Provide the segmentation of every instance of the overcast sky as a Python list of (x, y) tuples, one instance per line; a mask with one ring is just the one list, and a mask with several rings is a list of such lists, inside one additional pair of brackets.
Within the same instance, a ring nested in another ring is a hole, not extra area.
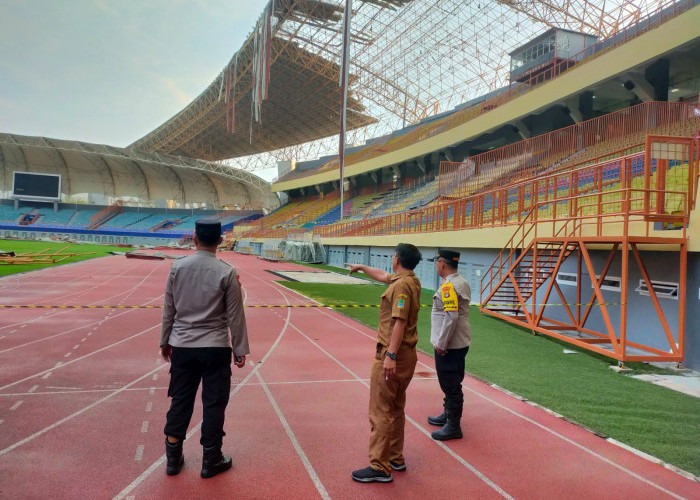
[(0, 0), (0, 132), (80, 141), (124, 147), (151, 131), (182, 109), (209, 85), (238, 49), (251, 31), (267, 0)]

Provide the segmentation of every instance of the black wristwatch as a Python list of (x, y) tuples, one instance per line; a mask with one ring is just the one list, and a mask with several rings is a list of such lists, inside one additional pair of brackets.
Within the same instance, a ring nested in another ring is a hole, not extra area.
[(396, 360), (397, 358), (397, 357), (396, 353), (394, 353), (387, 351), (386, 354), (386, 356), (393, 360)]

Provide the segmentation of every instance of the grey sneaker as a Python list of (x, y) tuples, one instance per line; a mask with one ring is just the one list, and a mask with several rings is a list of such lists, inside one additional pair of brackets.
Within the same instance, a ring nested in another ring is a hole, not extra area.
[(405, 471), (407, 468), (405, 463), (399, 463), (392, 460), (390, 463), (391, 468), (395, 471)]
[(392, 476), (381, 471), (374, 469), (370, 466), (366, 467), (366, 468), (353, 471), (351, 475), (353, 480), (364, 483), (377, 482), (385, 483), (392, 482), (393, 480)]

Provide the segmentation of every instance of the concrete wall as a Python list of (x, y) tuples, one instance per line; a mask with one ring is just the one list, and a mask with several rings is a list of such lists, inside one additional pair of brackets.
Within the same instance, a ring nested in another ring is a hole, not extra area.
[(685, 366), (694, 370), (700, 371), (700, 254), (696, 253), (689, 253), (687, 275), (687, 287), (686, 320), (685, 343), (686, 359)]
[[(628, 292), (627, 340), (669, 351), (669, 346), (650, 297), (636, 291), (642, 276), (634, 258), (630, 252)], [(685, 366), (696, 370), (700, 369), (700, 254), (690, 253), (688, 271), (685, 344)], [(336, 245), (326, 247), (328, 262), (330, 266), (343, 267), (344, 263), (360, 263), (390, 271), (393, 247)], [(491, 266), (500, 250), (479, 248), (454, 248), (462, 253), (458, 270), (472, 287), (472, 304), (480, 303), (481, 278)], [(669, 252), (642, 252), (643, 261), (651, 280), (679, 283), (679, 253)], [(426, 260), (437, 255), (437, 248), (421, 246), (422, 259), (415, 271), (425, 289), (436, 290), (439, 282), (434, 263)], [(602, 293), (615, 331), (618, 335), (620, 330), (621, 291), (603, 289)], [(660, 304), (676, 343), (677, 338), (679, 315), (679, 301), (673, 298), (659, 298)], [(545, 311), (548, 317), (568, 322), (568, 316), (559, 295), (553, 289)], [(586, 326), (597, 331), (606, 332), (605, 322), (599, 307), (594, 306)], [(582, 303), (589, 303), (593, 292), (590, 278), (583, 264), (582, 283)], [(604, 267), (610, 252), (590, 250), (594, 269), (598, 274)], [(564, 284), (559, 285), (572, 312), (576, 314), (576, 287)], [(560, 271), (577, 274), (578, 259), (575, 252), (564, 263)], [(618, 252), (606, 277), (621, 277), (621, 252)], [(538, 291), (538, 302), (542, 302), (548, 282)], [(637, 352), (628, 348), (629, 353)]]
[(178, 238), (151, 237), (122, 235), (106, 234), (68, 233), (44, 231), (35, 231), (16, 229), (0, 229), (0, 238), (19, 238), (29, 240), (36, 240), (44, 238), (69, 239), (81, 242), (107, 244), (124, 244), (154, 246), (166, 246), (170, 244), (178, 242)]

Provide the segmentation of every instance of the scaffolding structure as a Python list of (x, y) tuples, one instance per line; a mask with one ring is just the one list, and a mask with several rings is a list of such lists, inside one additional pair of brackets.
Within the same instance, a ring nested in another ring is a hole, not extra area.
[[(553, 26), (606, 38), (664, 6), (663, 0), (581, 0), (547, 1), (490, 0), (359, 0), (354, 3), (351, 39), (350, 89), (348, 104), (348, 142), (359, 144), (442, 113), (509, 85), (509, 52)], [(186, 108), (157, 129), (130, 145), (133, 149), (187, 156), (213, 161), (227, 160), (229, 165), (252, 170), (274, 167), (277, 161), (298, 161), (312, 159), (337, 151), (340, 102), (339, 76), (342, 44), (342, 24), (344, 0), (270, 0), (252, 33), (211, 85)]]

